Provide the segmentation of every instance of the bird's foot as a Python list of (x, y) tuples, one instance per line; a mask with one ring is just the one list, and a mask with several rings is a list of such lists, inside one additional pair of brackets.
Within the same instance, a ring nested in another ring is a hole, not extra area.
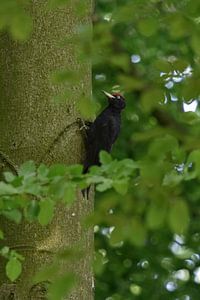
[(79, 118), (76, 120), (78, 121), (80, 125), (79, 129), (80, 131), (85, 130), (87, 131), (92, 123), (93, 122), (86, 121), (86, 123), (83, 119)]

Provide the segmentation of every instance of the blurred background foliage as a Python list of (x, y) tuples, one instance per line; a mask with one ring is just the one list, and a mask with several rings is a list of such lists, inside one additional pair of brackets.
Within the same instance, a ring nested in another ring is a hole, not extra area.
[[(66, 85), (66, 93), (59, 98), (66, 99), (81, 80), (86, 60), (90, 60), (93, 67), (93, 95), (91, 99), (81, 96), (77, 104), (77, 108), (84, 119), (92, 119), (107, 104), (100, 90), (120, 91), (125, 95), (127, 106), (122, 117), (122, 128), (120, 137), (113, 149), (112, 157), (103, 152), (101, 156), (102, 168), (92, 168), (86, 184), (95, 183), (97, 188), (94, 214), (88, 218), (87, 223), (94, 226), (96, 252), (94, 266), (96, 277), (95, 300), (167, 299), (182, 300), (199, 299), (200, 285), (200, 212), (199, 208), (200, 194), (200, 117), (199, 106), (200, 84), (199, 74), (200, 24), (200, 2), (196, 0), (96, 0), (94, 4), (93, 27), (80, 24), (79, 28), (74, 28), (74, 34), (61, 43), (63, 47), (69, 43), (76, 43), (77, 56), (83, 64), (79, 70), (59, 70), (52, 75), (54, 83)], [(18, 192), (26, 190), (39, 197), (43, 191), (39, 182), (44, 179), (53, 184), (53, 195), (58, 198), (56, 193), (57, 187), (54, 182), (58, 175), (61, 182), (66, 174), (73, 174), (68, 184), (63, 189), (64, 196), (58, 196), (68, 203), (73, 201), (77, 182), (84, 187), (85, 182), (81, 175), (81, 170), (78, 166), (67, 171), (61, 166), (49, 170), (43, 165), (38, 171), (32, 163), (32, 170), (22, 176), (27, 179), (32, 171), (33, 183), (23, 179), (17, 185)], [(14, 39), (23, 42), (30, 36), (32, 27), (31, 17), (28, 12), (29, 0), (1, 0), (0, 5), (0, 30), (7, 30)], [(54, 204), (43, 202), (35, 209), (27, 210), (26, 204), (20, 202), (14, 206), (15, 212), (6, 215), (19, 223), (22, 216), (15, 206), (24, 206), (29, 218), (37, 219), (42, 225), (47, 224), (52, 214)], [(21, 265), (16, 265), (16, 257), (18, 262), (24, 259), (11, 252), (7, 273), (12, 280), (21, 272)], [(16, 193), (12, 185), (17, 179), (8, 174), (6, 180), (9, 185), (1, 183), (1, 190), (8, 196)], [(56, 9), (68, 4), (69, 0), (50, 0), (46, 9)], [(86, 7), (83, 2), (76, 2), (75, 9), (79, 17), (83, 15)], [(9, 251), (4, 249), (2, 255), (7, 256)], [(33, 189), (32, 183), (37, 184), (37, 189)], [(30, 169), (31, 162), (24, 167)], [(52, 187), (48, 191), (52, 196)]]
[(139, 169), (134, 172), (129, 182), (128, 191), (121, 195), (111, 190), (97, 194), (95, 202), (95, 217), (98, 221), (95, 227), (96, 269), (96, 300), (163, 299), (189, 300), (199, 298), (200, 286), (200, 225), (199, 210), (200, 192), (199, 183), (200, 152), (199, 79), (200, 67), (199, 63), (200, 37), (200, 2), (187, 0), (178, 1), (168, 0), (96, 0), (93, 18), (93, 38), (92, 51), (94, 100), (104, 107), (106, 103), (101, 94), (101, 90), (121, 90), (126, 98), (127, 105), (122, 117), (122, 128), (120, 136), (113, 149), (112, 156), (119, 159), (130, 158), (139, 164)]

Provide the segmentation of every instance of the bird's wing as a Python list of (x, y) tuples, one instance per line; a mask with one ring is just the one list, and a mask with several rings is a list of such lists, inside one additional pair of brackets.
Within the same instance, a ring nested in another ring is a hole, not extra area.
[(113, 137), (114, 127), (114, 119), (111, 117), (102, 122), (94, 122), (93, 126), (90, 129), (88, 133), (87, 150), (86, 161), (85, 159), (84, 169), (88, 170), (89, 167), (93, 165), (99, 165), (99, 153), (102, 149), (103, 150), (110, 152), (113, 144), (114, 142)]

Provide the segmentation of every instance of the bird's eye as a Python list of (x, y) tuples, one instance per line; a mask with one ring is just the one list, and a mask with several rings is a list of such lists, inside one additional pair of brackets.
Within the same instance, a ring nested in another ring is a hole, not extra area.
[(117, 97), (118, 101), (120, 98), (119, 94)]

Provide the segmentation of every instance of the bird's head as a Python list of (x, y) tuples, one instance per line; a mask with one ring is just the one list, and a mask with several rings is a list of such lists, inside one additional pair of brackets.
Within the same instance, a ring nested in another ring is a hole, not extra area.
[(125, 108), (126, 104), (125, 102), (125, 98), (119, 93), (113, 93), (111, 94), (105, 91), (103, 91), (103, 92), (107, 97), (110, 105), (115, 108), (121, 110)]

